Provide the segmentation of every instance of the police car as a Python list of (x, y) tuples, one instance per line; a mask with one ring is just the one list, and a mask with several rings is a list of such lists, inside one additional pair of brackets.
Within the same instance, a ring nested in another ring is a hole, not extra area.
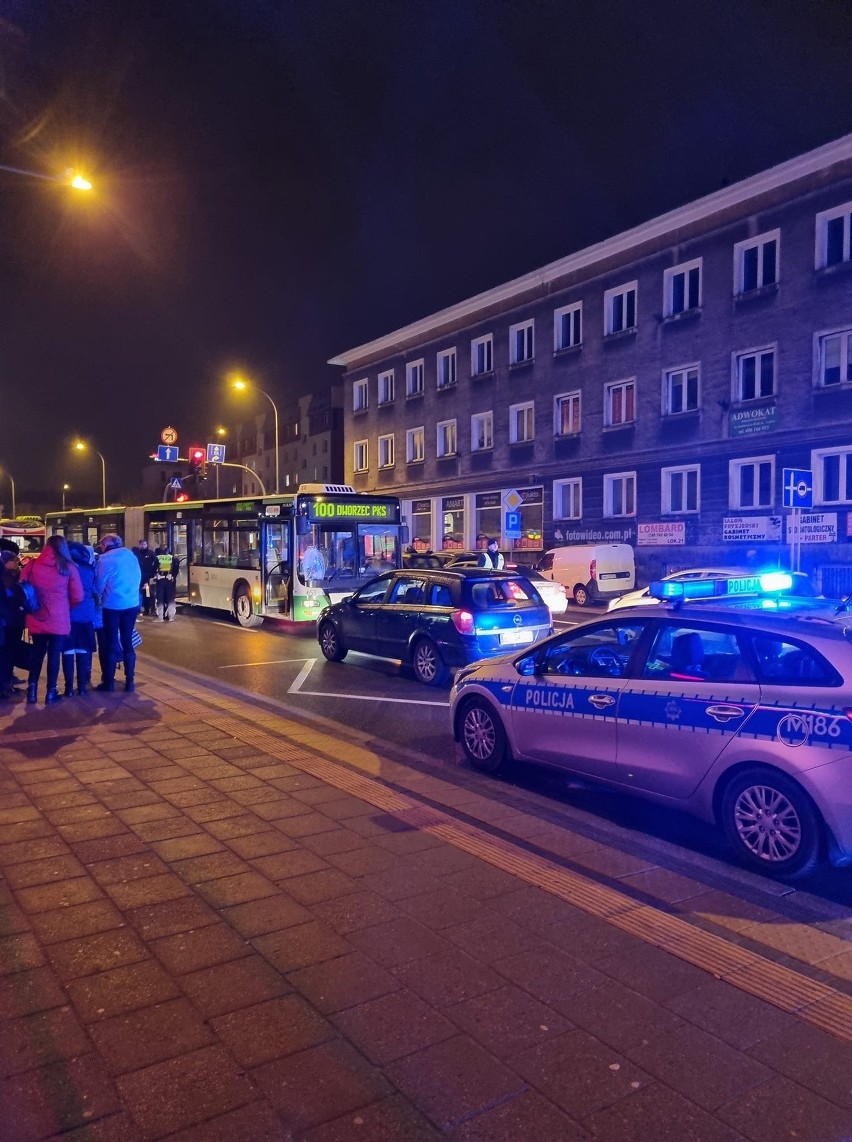
[(653, 583), (650, 590), (662, 605), (619, 610), (543, 640), (525, 651), (465, 667), (457, 673), (451, 696), (452, 727), (471, 765), (495, 773), (508, 759), (548, 765), (691, 813), (721, 826), (739, 857), (754, 868), (788, 878), (806, 875), (825, 859), (839, 866), (852, 862), (852, 613), (824, 599), (792, 599), (783, 573), (770, 577)]

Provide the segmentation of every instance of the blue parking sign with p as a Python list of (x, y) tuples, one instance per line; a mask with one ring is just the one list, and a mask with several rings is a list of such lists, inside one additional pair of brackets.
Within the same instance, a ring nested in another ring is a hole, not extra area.
[(505, 511), (504, 532), (505, 538), (510, 539), (522, 538), (522, 524), (521, 513), (517, 511)]

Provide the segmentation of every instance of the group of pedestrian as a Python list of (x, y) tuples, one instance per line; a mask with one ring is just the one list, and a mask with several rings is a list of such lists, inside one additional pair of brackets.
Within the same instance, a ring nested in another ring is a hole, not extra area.
[[(30, 635), (27, 687), (27, 703), (37, 703), (40, 677), (46, 660), (46, 705), (60, 701), (59, 677), (62, 670), (65, 697), (84, 696), (90, 688), (93, 656), (97, 649), (102, 678), (96, 690), (114, 692), (117, 663), (123, 661), (126, 692), (134, 692), (136, 656), (132, 638), (139, 609), (140, 567), (137, 559), (116, 534), (107, 534), (98, 545), (98, 559), (91, 548), (58, 535), (49, 536), (41, 553), (21, 566), (15, 553), (3, 552), (0, 595), (0, 699), (15, 697), (14, 668), (20, 654), (24, 628)], [(34, 589), (35, 604), (28, 609), (23, 581)]]
[(166, 621), (174, 620), (176, 609), (176, 585), (179, 563), (179, 559), (171, 554), (167, 547), (161, 546), (152, 551), (147, 541), (142, 539), (133, 551), (139, 564), (141, 577), (140, 588), (140, 607), (144, 616), (157, 618)]

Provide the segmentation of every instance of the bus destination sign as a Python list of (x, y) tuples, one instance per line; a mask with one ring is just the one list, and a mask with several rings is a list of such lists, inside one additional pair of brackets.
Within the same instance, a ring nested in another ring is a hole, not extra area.
[(374, 501), (363, 503), (351, 500), (326, 499), (310, 501), (308, 505), (308, 518), (319, 521), (346, 520), (359, 519), (397, 523), (399, 519), (399, 507), (397, 502), (388, 502)]

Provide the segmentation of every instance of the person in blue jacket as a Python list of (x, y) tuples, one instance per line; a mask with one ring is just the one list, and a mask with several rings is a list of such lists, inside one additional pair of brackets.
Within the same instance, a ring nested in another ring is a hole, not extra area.
[(138, 560), (131, 549), (125, 548), (120, 536), (111, 532), (102, 538), (99, 546), (100, 552), (95, 575), (95, 591), (103, 609), (103, 626), (106, 649), (103, 663), (104, 677), (95, 689), (112, 693), (115, 689), (115, 671), (119, 658), (123, 660), (125, 675), (125, 691), (132, 692), (135, 688), (136, 654), (132, 644), (133, 631), (140, 607), (139, 596), (141, 572)]
[(71, 609), (71, 632), (67, 637), (62, 655), (62, 663), (65, 686), (64, 697), (73, 697), (74, 691), (75, 663), (77, 679), (77, 695), (84, 696), (88, 691), (91, 679), (93, 654), (95, 649), (95, 630), (101, 626), (102, 620), (100, 610), (95, 601), (95, 569), (94, 556), (90, 549), (80, 542), (70, 542), (68, 546), (73, 561), (77, 568), (84, 593), (83, 601)]

